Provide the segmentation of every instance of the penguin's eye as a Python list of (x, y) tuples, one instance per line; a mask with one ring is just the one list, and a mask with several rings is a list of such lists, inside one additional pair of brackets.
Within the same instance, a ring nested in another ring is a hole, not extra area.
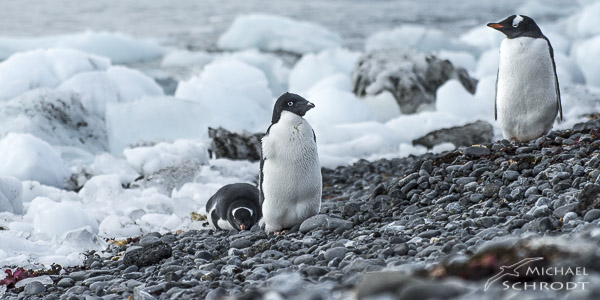
[(293, 104), (295, 103), (291, 102), (286, 103), (289, 105), (287, 106), (293, 106)]

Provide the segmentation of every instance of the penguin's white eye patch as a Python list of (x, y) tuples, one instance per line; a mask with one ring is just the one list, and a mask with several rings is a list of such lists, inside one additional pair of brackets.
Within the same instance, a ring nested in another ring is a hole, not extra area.
[(289, 105), (287, 106), (293, 106), (293, 104), (295, 103), (291, 102), (286, 103)]
[(516, 26), (517, 28), (522, 21), (523, 21), (523, 17), (521, 15), (517, 15), (513, 20), (512, 26), (516, 28)]

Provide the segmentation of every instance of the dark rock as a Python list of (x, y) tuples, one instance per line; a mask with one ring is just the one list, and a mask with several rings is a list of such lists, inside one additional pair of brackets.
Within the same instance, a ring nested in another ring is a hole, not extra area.
[(576, 207), (576, 212), (580, 215), (585, 215), (589, 210), (594, 209), (600, 209), (600, 185), (596, 184), (587, 184), (582, 190), (579, 194), (578, 197), (579, 200)]
[(360, 57), (352, 75), (353, 83), (353, 92), (360, 97), (368, 95), (377, 95), (384, 91), (390, 92), (395, 98), (401, 110), (405, 114), (415, 113), (423, 106), (434, 106), (437, 89), (451, 78), (458, 78), (468, 91), (474, 94), (477, 81), (469, 76), (467, 72), (454, 66), (447, 60), (442, 60), (432, 55), (425, 55), (409, 49), (391, 49), (389, 50), (378, 50), (372, 51)]
[(553, 213), (554, 215), (560, 218), (564, 217), (565, 214), (569, 212), (571, 212), (575, 210), (576, 204), (572, 203), (574, 204), (567, 204), (562, 206), (555, 209)]
[(330, 261), (336, 258), (338, 258), (343, 259), (348, 250), (347, 248), (343, 247), (337, 247), (329, 249), (325, 252), (325, 259), (328, 261)]
[(147, 245), (142, 248), (132, 250), (126, 253), (123, 259), (123, 264), (126, 266), (135, 265), (139, 267), (143, 267), (157, 264), (163, 259), (171, 257), (172, 253), (172, 249), (169, 245), (162, 242), (158, 242), (153, 244)]
[(599, 218), (600, 218), (600, 209), (590, 209), (585, 215), (583, 219), (587, 222), (591, 222)]
[(26, 284), (24, 289), (25, 295), (35, 295), (40, 294), (45, 292), (46, 290), (45, 286), (40, 282), (38, 281), (34, 281)]
[[(492, 125), (485, 121), (477, 121), (463, 126), (453, 127), (434, 131), (412, 141), (413, 145), (421, 145), (430, 148), (443, 143), (452, 143), (458, 147), (491, 142), (493, 135), (493, 129)], [(486, 148), (482, 147), (469, 147), (462, 152), (466, 155), (479, 157), (485, 155), (489, 155), (490, 151)], [(480, 148), (478, 149), (472, 149), (466, 150), (469, 148)]]
[(211, 149), (212, 153), (214, 153), (216, 158), (224, 158), (255, 161), (260, 160), (261, 146), (261, 140), (264, 135), (263, 133), (258, 133), (252, 134), (244, 132), (245, 133), (237, 133), (231, 132), (221, 127), (216, 129), (208, 127), (209, 135), (212, 140)]
[(252, 242), (251, 242), (247, 239), (243, 238), (241, 239), (237, 239), (231, 242), (230, 247), (238, 249), (248, 248), (248, 247), (252, 246)]

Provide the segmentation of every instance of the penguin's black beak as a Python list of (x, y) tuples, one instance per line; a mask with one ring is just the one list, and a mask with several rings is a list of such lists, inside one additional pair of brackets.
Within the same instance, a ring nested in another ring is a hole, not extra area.
[(315, 103), (314, 105), (312, 102), (308, 102), (305, 104), (307, 108), (306, 107), (306, 111), (307, 111), (315, 107)]
[(504, 26), (504, 25), (497, 23), (488, 23), (487, 26), (491, 28), (493, 28), (499, 30), (505, 27)]

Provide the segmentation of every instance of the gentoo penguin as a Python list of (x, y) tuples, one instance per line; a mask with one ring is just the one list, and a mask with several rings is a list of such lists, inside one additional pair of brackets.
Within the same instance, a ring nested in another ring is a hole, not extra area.
[(513, 15), (498, 23), (490, 23), (486, 25), (503, 33), (507, 36), (501, 43), (499, 67), (497, 77), (494, 113), (495, 119), (499, 121), (505, 139), (522, 142), (537, 138), (549, 132), (559, 111), (562, 120), (562, 108), (553, 50), (549, 40), (542, 32), (532, 18), (521, 15)]
[(298, 95), (290, 93), (286, 93), (279, 97), (274, 106), (271, 124), (262, 140), (262, 148), (260, 166), (260, 199), (263, 217), (261, 224), (267, 232), (273, 232), (277, 234), (282, 230), (290, 228), (317, 214), (320, 210), (322, 190), (322, 180), (321, 169), (318, 157), (315, 133), (310, 125), (303, 117), (307, 111), (315, 107), (315, 105)]
[(246, 230), (250, 228), (260, 220), (261, 212), (259, 202), (259, 191), (255, 186), (245, 183), (235, 183), (226, 185), (219, 189), (208, 201), (206, 205), (206, 210), (208, 213), (208, 221), (212, 228), (216, 230)]

